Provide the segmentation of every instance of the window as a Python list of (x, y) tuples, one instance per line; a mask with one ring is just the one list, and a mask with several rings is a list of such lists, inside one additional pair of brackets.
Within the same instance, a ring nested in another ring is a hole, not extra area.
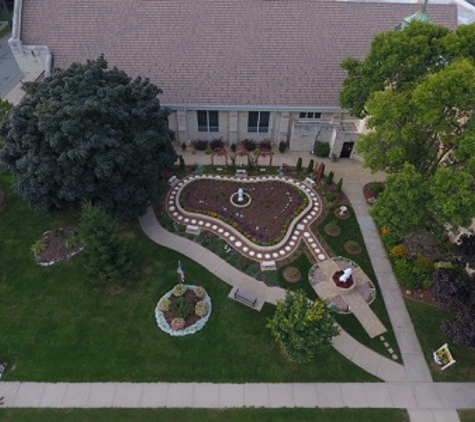
[(198, 131), (203, 132), (219, 132), (219, 124), (218, 111), (211, 111), (201, 110), (197, 112), (198, 126)]
[(254, 112), (249, 112), (248, 119), (248, 132), (260, 132), (265, 133), (269, 131), (270, 112), (263, 112), (265, 111), (258, 112), (252, 111)]
[(299, 116), (300, 118), (307, 119), (317, 119), (321, 118), (321, 113), (315, 112), (301, 112)]

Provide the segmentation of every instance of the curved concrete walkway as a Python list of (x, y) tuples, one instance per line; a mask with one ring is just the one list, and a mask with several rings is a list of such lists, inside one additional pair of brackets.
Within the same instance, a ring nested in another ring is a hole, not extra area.
[[(231, 286), (241, 288), (254, 293), (266, 302), (274, 305), (285, 298), (285, 290), (279, 287), (271, 287), (241, 272), (216, 255), (200, 245), (185, 238), (172, 234), (160, 226), (152, 209), (150, 207), (147, 212), (140, 220), (141, 227), (146, 235), (156, 243), (176, 251), (194, 260)], [(368, 372), (386, 381), (407, 381), (408, 377), (403, 366), (377, 353), (358, 342), (342, 329), (340, 334), (334, 341), (334, 348), (348, 359)]]

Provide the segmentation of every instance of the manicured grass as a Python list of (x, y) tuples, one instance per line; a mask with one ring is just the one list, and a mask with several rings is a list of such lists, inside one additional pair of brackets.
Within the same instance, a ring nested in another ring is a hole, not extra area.
[(407, 411), (398, 409), (253, 409), (229, 409), (225, 410), (217, 409), (92, 409), (84, 410), (80, 409), (70, 410), (36, 409), (0, 409), (0, 419), (5, 422), (62, 422), (66, 420), (70, 422), (112, 421), (117, 422), (135, 420), (142, 422), (153, 421), (189, 422), (200, 421), (224, 421), (239, 422), (256, 421), (263, 422), (310, 421), (333, 422), (366, 422), (371, 421), (402, 422), (409, 421)]
[(459, 410), (459, 415), (461, 422), (475, 422), (475, 409), (472, 409), (468, 410)]
[[(406, 305), (409, 312), (426, 359), (429, 365), (434, 380), (442, 382), (475, 382), (475, 350), (470, 348), (454, 344), (449, 337), (444, 334), (440, 328), (441, 323), (450, 316), (446, 312), (434, 306), (418, 303), (410, 300), (406, 300)], [(434, 363), (432, 353), (445, 343), (448, 343), (452, 354), (457, 363), (443, 371)]]
[[(140, 277), (136, 284), (122, 291), (114, 291), (91, 286), (86, 280), (82, 269), (84, 257), (80, 256), (70, 261), (49, 267), (41, 267), (36, 264), (30, 251), (31, 246), (45, 230), (57, 228), (65, 223), (65, 218), (37, 216), (16, 196), (12, 194), (6, 178), (2, 177), (1, 183), (7, 192), (7, 200), (0, 214), (0, 306), (3, 321), (0, 325), (0, 358), (10, 364), (3, 380), (39, 381), (54, 382), (62, 381), (205, 382), (360, 382), (377, 380), (331, 349), (304, 366), (292, 364), (282, 355), (265, 324), (274, 311), (272, 306), (266, 305), (260, 314), (227, 298), (230, 287), (196, 263), (174, 252), (156, 245), (143, 235), (137, 224), (125, 228), (127, 236), (133, 240)], [(182, 338), (173, 338), (160, 331), (154, 318), (154, 309), (160, 297), (177, 282), (176, 268), (178, 259), (182, 259), (188, 283), (204, 285), (213, 300), (213, 313), (206, 327), (198, 334)]]
[[(329, 210), (327, 217), (318, 225), (318, 230), (321, 236), (336, 256), (342, 256), (350, 259), (358, 264), (375, 285), (377, 293), (377, 299), (372, 303), (371, 308), (381, 321), (388, 331), (384, 335), (385, 339), (390, 345), (398, 356), (401, 363), (401, 357), (399, 349), (389, 318), (373, 268), (356, 218), (352, 209), (350, 207), (351, 217), (345, 220), (338, 219), (333, 212), (339, 207), (334, 207)], [(371, 339), (361, 325), (353, 315), (338, 315), (337, 318), (338, 323), (357, 340), (385, 356), (390, 357), (380, 338)], [(341, 230), (340, 236), (335, 237), (331, 237), (324, 232), (324, 226), (336, 219)], [(362, 252), (358, 255), (351, 255), (345, 250), (344, 245), (348, 240), (355, 240), (362, 248)]]

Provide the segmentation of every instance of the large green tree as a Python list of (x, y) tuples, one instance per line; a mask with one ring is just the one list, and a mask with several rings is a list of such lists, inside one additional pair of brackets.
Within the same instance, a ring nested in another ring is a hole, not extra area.
[(368, 114), (366, 103), (374, 92), (381, 91), (390, 86), (393, 90), (400, 91), (413, 85), (430, 70), (435, 70), (445, 63), (447, 59), (449, 44), (442, 42), (449, 32), (447, 28), (420, 22), (414, 22), (402, 31), (394, 31), (386, 32), (375, 37), (370, 51), (365, 60), (349, 58), (342, 63), (342, 67), (348, 72), (348, 77), (344, 82), (344, 88), (340, 95), (340, 104), (354, 115), (360, 117), (364, 117)]
[(379, 223), (389, 227), (403, 237), (411, 231), (426, 228), (437, 231), (447, 223), (455, 228), (468, 225), (475, 214), (475, 130), (475, 51), (473, 40), (475, 36), (475, 25), (462, 27), (454, 32), (432, 24), (414, 22), (401, 32), (393, 31), (377, 36), (370, 52), (364, 62), (349, 58), (341, 65), (350, 72), (341, 96), (342, 105), (360, 117), (367, 116), (368, 133), (362, 137), (355, 150), (364, 157), (366, 166), (375, 171), (385, 171), (395, 175), (387, 180), (386, 190), (371, 213)]
[(100, 205), (109, 213), (125, 221), (142, 215), (150, 202), (156, 200), (163, 192), (162, 171), (171, 167), (177, 158), (173, 148), (167, 122), (167, 112), (161, 107), (157, 96), (162, 92), (146, 79), (138, 78), (133, 80), (125, 73), (115, 68), (109, 69), (103, 55), (94, 61), (89, 61), (85, 64), (74, 64), (68, 69), (55, 71), (43, 81), (24, 84), (25, 98), (11, 113), (0, 129), (0, 134), (6, 142), (0, 153), (0, 159), (16, 177), (15, 189), (36, 211), (49, 212), (77, 206), (86, 201)]
[(271, 331), (276, 341), (282, 348), (290, 360), (301, 363), (311, 360), (315, 354), (319, 353), (331, 346), (333, 337), (339, 333), (339, 329), (336, 324), (332, 311), (325, 302), (318, 300), (312, 303), (307, 299), (303, 290), (299, 290), (294, 293), (288, 292), (285, 300), (278, 303), (274, 316), (268, 320), (267, 326)]

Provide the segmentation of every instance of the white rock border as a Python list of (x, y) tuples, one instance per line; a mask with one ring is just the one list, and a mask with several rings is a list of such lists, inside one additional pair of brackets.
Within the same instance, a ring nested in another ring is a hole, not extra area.
[[(203, 300), (208, 306), (209, 311), (207, 315), (203, 317), (198, 321), (194, 324), (182, 330), (173, 330), (169, 325), (164, 316), (163, 312), (159, 310), (159, 306), (161, 302), (165, 299), (169, 299), (173, 293), (173, 289), (162, 296), (156, 306), (155, 311), (155, 317), (158, 325), (161, 330), (174, 337), (179, 337), (194, 334), (199, 331), (205, 326), (209, 319), (211, 314), (212, 309), (212, 305), (210, 297), (207, 292)], [(198, 286), (194, 285), (186, 285), (189, 289), (196, 290)]]

